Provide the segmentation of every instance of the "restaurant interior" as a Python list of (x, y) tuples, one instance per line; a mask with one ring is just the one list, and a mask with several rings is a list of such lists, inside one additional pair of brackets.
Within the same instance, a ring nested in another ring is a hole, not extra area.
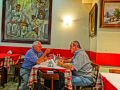
[[(70, 42), (75, 40), (79, 41), (82, 49), (84, 49), (93, 63), (99, 66), (96, 82), (94, 86), (91, 90), (116, 90), (120, 90), (120, 45), (119, 41), (120, 37), (120, 0), (0, 0), (0, 55), (0, 90), (19, 90), (18, 87), (20, 83), (19, 76), (21, 62), (24, 61), (24, 56), (28, 50), (32, 47), (32, 43), (36, 40), (41, 41), (42, 45), (42, 51), (44, 52), (47, 48), (51, 48), (51, 54), (61, 57), (66, 58), (72, 58), (73, 54), (70, 51)], [(34, 84), (37, 79), (29, 82), (30, 90), (38, 90)], [(72, 83), (70, 87), (67, 86), (67, 90), (73, 90)], [(17, 9), (18, 8), (20, 9), (20, 13), (17, 13)], [(58, 90), (51, 87), (49, 90)], [(11, 22), (14, 18), (17, 22)], [(51, 82), (55, 87), (55, 83), (53, 79), (53, 84), (51, 80)], [(46, 74), (42, 74), (44, 79), (44, 75), (47, 76)], [(14, 17), (16, 15), (21, 18)], [(90, 90), (88, 86), (86, 90)], [(1, 72), (5, 71), (2, 75), (1, 73)], [(16, 13), (15, 15), (11, 13)], [(71, 79), (67, 81), (70, 82)], [(75, 86), (74, 90), (77, 88)], [(36, 25), (38, 25), (36, 29)], [(3, 61), (5, 63), (1, 63)], [(52, 72), (47, 72), (50, 73)]]

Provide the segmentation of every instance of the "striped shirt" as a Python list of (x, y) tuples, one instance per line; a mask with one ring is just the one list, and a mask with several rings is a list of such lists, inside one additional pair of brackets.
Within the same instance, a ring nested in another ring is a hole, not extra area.
[(91, 77), (92, 73), (92, 69), (91, 62), (86, 52), (82, 49), (81, 49), (77, 51), (76, 51), (73, 58), (72, 63), (74, 66), (75, 70), (73, 71), (74, 75), (80, 76), (84, 76)]

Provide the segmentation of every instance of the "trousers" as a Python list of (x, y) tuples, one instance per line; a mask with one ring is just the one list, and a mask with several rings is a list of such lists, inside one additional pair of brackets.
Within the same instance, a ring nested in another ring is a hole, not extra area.
[(21, 84), (19, 88), (19, 90), (28, 90), (30, 88), (27, 86), (30, 75), (31, 70), (22, 68), (20, 70), (21, 83)]
[(90, 77), (80, 76), (74, 76), (73, 74), (72, 79), (72, 84), (75, 86), (87, 86), (92, 84), (93, 82), (92, 76), (90, 79)]

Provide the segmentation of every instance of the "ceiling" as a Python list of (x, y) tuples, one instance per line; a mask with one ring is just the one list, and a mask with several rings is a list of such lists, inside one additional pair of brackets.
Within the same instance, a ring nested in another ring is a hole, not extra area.
[(82, 0), (82, 3), (93, 3), (94, 0)]

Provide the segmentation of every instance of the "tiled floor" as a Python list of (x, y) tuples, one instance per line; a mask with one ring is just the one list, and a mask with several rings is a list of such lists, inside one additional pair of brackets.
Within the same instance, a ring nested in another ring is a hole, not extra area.
[(18, 83), (10, 81), (9, 82), (5, 84), (5, 88), (4, 88), (0, 86), (0, 90), (17, 90), (17, 87)]

